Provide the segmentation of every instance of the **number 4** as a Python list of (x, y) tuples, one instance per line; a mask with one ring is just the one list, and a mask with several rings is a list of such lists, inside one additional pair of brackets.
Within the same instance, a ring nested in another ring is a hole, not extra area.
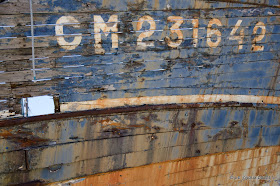
[(229, 40), (237, 40), (239, 44), (238, 50), (242, 49), (243, 47), (242, 42), (243, 44), (244, 35), (244, 31), (243, 27), (240, 31), (240, 36), (234, 36), (234, 35), (240, 26), (242, 22), (242, 20), (238, 20), (235, 26), (232, 30), (230, 34)]

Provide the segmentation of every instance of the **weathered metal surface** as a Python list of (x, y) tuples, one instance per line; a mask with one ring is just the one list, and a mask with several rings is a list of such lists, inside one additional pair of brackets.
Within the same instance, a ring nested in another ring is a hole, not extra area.
[(176, 161), (172, 161), (133, 168), (102, 174), (95, 175), (59, 183), (49, 184), (53, 186), (65, 185), (69, 184), (74, 186), (93, 185), (173, 185), (225, 185), (260, 185), (264, 184), (271, 185), (278, 185), (280, 181), (280, 161), (279, 154), (280, 148), (277, 146), (242, 150), (226, 153), (203, 156)]
[[(0, 176), (0, 184), (16, 184), (38, 180), (45, 183), (65, 180), (98, 173), (151, 164), (161, 162), (215, 153), (266, 146), (277, 146), (280, 142), (280, 127), (279, 122), (280, 118), (279, 109), (263, 108), (251, 105), (246, 107), (220, 106), (212, 107), (197, 107), (193, 106), (177, 108), (173, 107), (158, 110), (146, 109), (127, 112), (106, 113), (94, 115), (90, 115), (41, 121), (28, 122), (12, 126), (1, 127), (0, 136), (1, 156), (7, 156), (14, 152), (24, 152), (24, 158), (18, 158), (24, 163), (26, 170), (16, 170), (22, 165), (16, 164), (14, 169), (6, 170)], [(20, 155), (14, 155), (8, 160), (12, 160)]]
[[(279, 105), (280, 85), (279, 40), (280, 36), (279, 1), (275, 0), (245, 1), (229, 1), (225, 0), (211, 1), (191, 0), (187, 1), (151, 0), (100, 0), (94, 1), (58, 0), (33, 0), (34, 36), (34, 50), (32, 44), (29, 2), (25, 0), (0, 1), (0, 110), (1, 116), (0, 127), (0, 162), (5, 166), (0, 168), (0, 185), (31, 183), (35, 184), (55, 182), (105, 172), (191, 157), (258, 147), (275, 146), (263, 148), (259, 152), (271, 154), (256, 156), (258, 149), (244, 151), (248, 158), (234, 164), (205, 167), (201, 167), (206, 173), (198, 173), (197, 169), (188, 170), (188, 164), (184, 165), (187, 172), (181, 171), (178, 162), (162, 163), (163, 167), (175, 166), (173, 175), (169, 173), (170, 183), (163, 177), (167, 184), (180, 184), (227, 183), (226, 175), (242, 169), (230, 169), (241, 166), (244, 174), (267, 168), (270, 171), (279, 170), (279, 157), (274, 149), (279, 149), (280, 141), (280, 122)], [(52, 94), (55, 98), (56, 114), (29, 118), (5, 119), (21, 113), (20, 98)], [(238, 150), (232, 153), (234, 157), (243, 157)], [(220, 155), (211, 155), (211, 159), (215, 158), (220, 161)], [(144, 180), (140, 184), (149, 184), (151, 180)], [(155, 174), (166, 174), (163, 170)], [(157, 168), (149, 168), (145, 173)], [(35, 61), (35, 70), (31, 65)], [(139, 183), (136, 179), (130, 182)], [(33, 60), (32, 52), (36, 52)]]

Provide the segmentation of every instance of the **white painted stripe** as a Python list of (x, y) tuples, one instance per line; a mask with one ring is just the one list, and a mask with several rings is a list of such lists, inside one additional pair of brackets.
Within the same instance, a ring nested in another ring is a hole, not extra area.
[[(42, 57), (38, 58), (34, 58), (35, 60), (44, 59), (48, 59), (50, 57)], [(31, 60), (32, 60), (32, 58), (28, 59)]]
[(152, 31), (157, 32), (162, 32), (164, 30), (141, 30), (137, 31), (129, 31), (133, 33), (136, 32), (136, 33), (139, 32), (137, 33), (148, 32)]
[(69, 57), (67, 58), (74, 57), (80, 57), (82, 55), (70, 55), (68, 56), (63, 56), (61, 57), (66, 58)]
[(16, 37), (0, 37), (0, 39), (14, 39), (18, 37)]
[(70, 77), (66, 77), (63, 79), (67, 79), (78, 78), (83, 78), (83, 76), (72, 76)]
[(114, 22), (90, 22), (90, 24), (98, 23), (102, 23), (100, 24), (105, 23), (120, 23), (120, 21), (116, 21)]
[[(82, 23), (63, 23), (61, 24), (38, 24), (32, 25), (37, 27), (42, 26), (58, 26), (71, 25), (78, 25)], [(25, 25), (28, 26), (32, 26), (30, 25)]]
[(80, 33), (77, 33), (75, 34), (58, 34), (54, 36), (80, 36), (84, 34)]
[(32, 80), (33, 82), (44, 81), (50, 81), (52, 79), (35, 79), (37, 80)]
[(188, 28), (184, 28), (174, 29), (169, 29), (172, 30), (192, 30), (194, 28), (186, 27)]
[(99, 34), (103, 34), (101, 33), (106, 34), (115, 34), (124, 33), (122, 32), (100, 32), (96, 33), (91, 33), (91, 35)]
[(46, 70), (50, 70), (50, 68), (38, 68), (36, 69), (32, 69), (30, 70), (41, 71)]
[(280, 97), (266, 96), (241, 95), (228, 95), (219, 94), (215, 95), (195, 95), (173, 96), (165, 96), (143, 97), (122, 98), (112, 99), (103, 99), (90, 101), (76, 102), (66, 102), (61, 104), (61, 111), (64, 112), (71, 111), (88, 110), (100, 108), (109, 108), (125, 106), (135, 106), (151, 104), (153, 105), (168, 104), (172, 104), (195, 103), (224, 103), (228, 102), (251, 103), (275, 104), (280, 104)]
[(0, 26), (0, 28), (11, 27), (16, 27), (13, 25), (3, 25), (5, 26)]
[(160, 22), (162, 20), (145, 20), (141, 21), (131, 21), (132, 23), (143, 22)]
[(175, 21), (184, 20), (194, 20), (194, 18), (190, 19), (171, 19), (171, 21)]
[(71, 68), (84, 67), (84, 65), (70, 65), (66, 66), (63, 66), (63, 68)]

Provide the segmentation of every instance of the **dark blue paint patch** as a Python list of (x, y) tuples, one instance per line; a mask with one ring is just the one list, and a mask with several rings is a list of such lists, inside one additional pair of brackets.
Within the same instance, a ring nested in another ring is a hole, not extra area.
[(248, 138), (251, 138), (259, 136), (260, 134), (261, 127), (250, 127), (248, 133)]
[(87, 122), (86, 118), (85, 120), (84, 118), (80, 123), (80, 124), (82, 128), (86, 126), (85, 125)]
[(252, 126), (256, 125), (255, 124), (256, 116), (256, 110), (251, 110), (250, 113), (249, 125)]

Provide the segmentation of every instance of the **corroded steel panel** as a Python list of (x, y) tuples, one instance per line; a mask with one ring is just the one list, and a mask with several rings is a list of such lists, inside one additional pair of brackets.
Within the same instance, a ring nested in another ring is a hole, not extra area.
[[(177, 161), (172, 161), (155, 164), (112, 172), (103, 174), (99, 174), (82, 178), (70, 180), (62, 183), (63, 184), (70, 184), (74, 186), (95, 185), (154, 185), (191, 185), (221, 185), (225, 184), (230, 185), (262, 185), (260, 184), (277, 185), (280, 183), (280, 169), (279, 146), (267, 147), (235, 151), (231, 152), (198, 157), (194, 158), (184, 159)], [(49, 184), (55, 186), (62, 184), (60, 183)]]
[[(39, 180), (46, 183), (70, 179), (78, 177), (127, 168), (180, 159), (188, 157), (194, 157), (210, 154), (266, 146), (278, 146), (280, 141), (279, 109), (264, 108), (251, 105), (247, 107), (222, 106), (198, 107), (194, 105), (188, 107), (171, 107), (156, 109), (152, 107), (146, 107), (142, 110), (123, 112), (91, 114), (87, 115), (42, 121), (25, 122), (17, 125), (1, 127), (0, 134), (1, 154), (6, 155), (24, 150), (26, 171), (10, 170), (0, 175), (0, 183), (21, 183)], [(15, 156), (11, 156), (8, 160), (13, 160)]]

